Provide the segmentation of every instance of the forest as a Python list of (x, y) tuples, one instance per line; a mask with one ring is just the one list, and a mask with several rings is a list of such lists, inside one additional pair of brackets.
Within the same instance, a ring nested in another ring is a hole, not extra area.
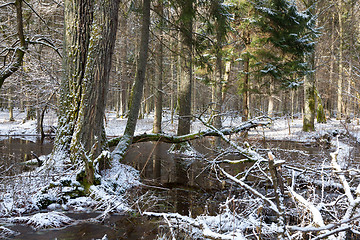
[[(0, 238), (14, 239), (66, 239), (360, 239), (360, 184), (359, 180), (360, 102), (360, 3), (354, 0), (92, 0), (0, 0), (0, 148), (15, 156), (15, 146), (22, 145), (20, 158), (0, 154)], [(74, 229), (87, 225), (89, 234), (81, 238)], [(57, 235), (67, 233), (52, 230), (57, 228), (74, 230), (73, 236)], [(89, 225), (100, 230), (91, 233)], [(27, 226), (26, 234), (20, 226)]]

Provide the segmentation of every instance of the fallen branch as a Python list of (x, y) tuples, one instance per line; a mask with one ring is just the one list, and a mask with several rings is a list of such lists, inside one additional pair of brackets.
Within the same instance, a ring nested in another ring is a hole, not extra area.
[(255, 189), (244, 182), (240, 180), (228, 173), (222, 168), (219, 166), (217, 166), (222, 173), (226, 177), (232, 181), (238, 184), (245, 189), (250, 192), (254, 195), (258, 197), (263, 201), (278, 215), (280, 215), (280, 212), (276, 204), (267, 197)]
[[(240, 132), (244, 132), (256, 127), (263, 126), (270, 124), (270, 120), (263, 120), (263, 118), (257, 118), (243, 123), (237, 127), (229, 127), (223, 128), (219, 130), (215, 129), (211, 129), (195, 133), (179, 136), (172, 135), (160, 133), (158, 134), (148, 133), (144, 133), (139, 135), (135, 135), (133, 138), (132, 143), (154, 141), (170, 143), (181, 143), (194, 140), (205, 137), (214, 136), (221, 137), (225, 135), (230, 135), (235, 134)], [(108, 141), (109, 147), (113, 147), (117, 145), (122, 137), (117, 137)]]
[(233, 234), (227, 235), (229, 234), (222, 234), (212, 231), (209, 226), (207, 226), (204, 222), (196, 221), (196, 220), (186, 216), (183, 216), (177, 213), (162, 213), (148, 212), (144, 212), (143, 215), (158, 217), (162, 217), (166, 220), (168, 221), (168, 218), (176, 219), (187, 223), (192, 226), (197, 228), (200, 229), (204, 237), (208, 239), (228, 240), (237, 239), (236, 232), (233, 236)]

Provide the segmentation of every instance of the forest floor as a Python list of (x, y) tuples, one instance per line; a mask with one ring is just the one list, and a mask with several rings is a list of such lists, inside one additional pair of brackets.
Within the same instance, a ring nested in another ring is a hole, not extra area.
[[(352, 136), (347, 139), (347, 143), (342, 142), (341, 146), (343, 150), (341, 155), (347, 155), (351, 148), (351, 142), (349, 145), (349, 139), (355, 143), (360, 141), (360, 125), (358, 120), (354, 120), (349, 123), (333, 119), (328, 119), (327, 123), (320, 124), (316, 123), (315, 127), (316, 131), (308, 133), (302, 132), (302, 119), (276, 118), (269, 126), (256, 128), (248, 132), (248, 138), (253, 139), (283, 140), (308, 143), (309, 142), (316, 142), (330, 135), (330, 144), (334, 147), (336, 143), (333, 136), (340, 134)], [(11, 220), (13, 222), (27, 223), (40, 229), (43, 228), (63, 226), (74, 221), (62, 214), (55, 214), (51, 211), (61, 208), (79, 211), (86, 210), (97, 207), (100, 210), (111, 206), (106, 202), (99, 208), (99, 203), (89, 198), (82, 197), (76, 200), (72, 200), (65, 206), (59, 206), (55, 204), (51, 204), (48, 209), (50, 215), (40, 216), (34, 215), (26, 218), (16, 217)], [(14, 115), (15, 121), (9, 121), (8, 112), (0, 111), (0, 135), (3, 140), (10, 136), (14, 136), (33, 141), (36, 137), (36, 120), (22, 121), (25, 117), (25, 113), (15, 110)], [(0, 217), (20, 216), (35, 209), (31, 210), (31, 206), (23, 207), (17, 205), (36, 204), (37, 199), (28, 197), (35, 192), (25, 193), (22, 200), (21, 196), (14, 200), (14, 192), (19, 191), (27, 191), (18, 187), (11, 189), (8, 193), (0, 191)], [(126, 123), (126, 119), (120, 118), (116, 118), (115, 112), (106, 112), (106, 132), (108, 137), (114, 137), (121, 136), (125, 128)], [(119, 172), (128, 178), (121, 180), (124, 186), (123, 190), (127, 189), (139, 184), (136, 171), (124, 165), (119, 165), (116, 170), (119, 177)], [(136, 129), (136, 134), (145, 133), (150, 133), (152, 129), (153, 115), (150, 114), (139, 120)], [(175, 134), (177, 129), (175, 117), (173, 124), (169, 114), (164, 114), (163, 125), (163, 132), (171, 134)], [(54, 113), (47, 113), (44, 120), (45, 131), (50, 131), (51, 127), (56, 127), (57, 119)], [(225, 115), (223, 126), (236, 126), (241, 123), (241, 119), (233, 114)], [(196, 120), (192, 124), (192, 133), (207, 129), (200, 121)], [(0, 236), (10, 236), (14, 234), (8, 229), (3, 227), (0, 220)], [(127, 210), (126, 204), (121, 204), (122, 198), (119, 197), (116, 204), (118, 211)], [(44, 185), (40, 185), (28, 191), (37, 191), (44, 188)], [(99, 187), (95, 192), (101, 195), (103, 190)], [(109, 178), (115, 174), (112, 172), (106, 173)], [(0, 179), (0, 185), (6, 183), (6, 181)], [(22, 184), (28, 184), (27, 180), (21, 180)], [(204, 225), (209, 220), (204, 218)], [(3, 171), (0, 164), (0, 174)], [(9, 212), (14, 210), (18, 213)], [(191, 221), (184, 218), (184, 221)], [(46, 219), (46, 221), (38, 219)]]
[[(334, 131), (345, 132), (349, 132), (356, 136), (360, 131), (360, 124), (359, 119), (354, 119), (349, 123), (345, 123), (345, 121), (332, 118), (327, 119), (327, 123), (315, 123), (315, 131), (306, 133), (302, 131), (302, 118), (275, 118), (271, 124), (263, 128), (252, 129), (249, 133), (249, 137), (255, 138), (257, 137), (276, 140), (286, 140), (302, 142), (313, 141), (327, 133), (333, 133)], [(24, 121), (26, 113), (15, 110), (14, 115), (15, 121), (9, 121), (9, 113), (6, 111), (0, 111), (0, 135), (33, 135), (37, 135), (36, 130), (36, 120), (32, 120)], [(126, 124), (127, 118), (116, 118), (116, 113), (109, 110), (106, 114), (106, 133), (108, 137), (117, 137), (123, 134)], [(135, 134), (148, 133), (152, 133), (153, 115), (149, 114), (143, 118), (138, 120)], [(172, 122), (169, 114), (165, 113), (163, 119), (162, 128), (165, 133), (176, 134), (177, 127), (176, 120), (176, 116)], [(57, 123), (57, 118), (53, 112), (45, 114), (44, 123), (44, 128), (46, 132), (52, 127), (56, 127)], [(229, 114), (224, 116), (223, 126), (238, 126), (241, 122), (241, 118), (233, 114)], [(196, 132), (208, 129), (198, 120), (193, 120), (191, 132)]]

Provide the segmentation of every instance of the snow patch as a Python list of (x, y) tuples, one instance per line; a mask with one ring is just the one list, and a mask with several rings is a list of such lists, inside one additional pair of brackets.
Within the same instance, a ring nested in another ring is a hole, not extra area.
[(32, 226), (35, 230), (49, 228), (59, 228), (70, 224), (74, 222), (74, 220), (68, 217), (64, 214), (60, 212), (49, 212), (47, 213), (38, 213), (34, 215), (25, 217), (17, 217), (13, 219), (14, 224), (15, 223), (23, 223)]

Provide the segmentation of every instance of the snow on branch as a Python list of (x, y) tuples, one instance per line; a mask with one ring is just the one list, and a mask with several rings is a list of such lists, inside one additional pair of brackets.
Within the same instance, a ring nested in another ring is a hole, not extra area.
[(230, 174), (225, 171), (224, 169), (219, 166), (217, 166), (222, 173), (229, 179), (234, 182), (238, 184), (253, 194), (258, 197), (268, 205), (269, 205), (272, 210), (277, 214), (279, 215), (280, 213), (278, 208), (270, 199), (266, 197), (258, 191), (244, 182), (236, 178)]
[(353, 198), (349, 184), (346, 179), (346, 178), (342, 172), (342, 170), (340, 166), (337, 161), (337, 157), (339, 153), (339, 141), (337, 136), (337, 150), (334, 152), (330, 154), (332, 158), (332, 160), (331, 162), (334, 172), (339, 179), (341, 183), (342, 184), (346, 195), (350, 204), (353, 204), (354, 202), (354, 198)]
[[(320, 212), (313, 204), (308, 201), (303, 197), (294, 191), (293, 189), (289, 188), (289, 192), (292, 197), (305, 208), (309, 210), (312, 215), (314, 224), (315, 227), (319, 227), (321, 228), (325, 226), (323, 218)], [(291, 230), (291, 227), (290, 228)]]
[(158, 217), (162, 217), (165, 219), (171, 218), (172, 219), (177, 219), (181, 221), (189, 224), (194, 227), (198, 228), (202, 230), (202, 235), (207, 238), (213, 239), (226, 240), (238, 239), (239, 240), (247, 239), (243, 237), (241, 233), (236, 232), (229, 234), (222, 234), (212, 231), (208, 225), (203, 221), (198, 221), (192, 218), (181, 215), (177, 213), (163, 213), (147, 212), (143, 212), (143, 215)]
[[(255, 162), (259, 161), (263, 162), (267, 162), (267, 160), (260, 155), (260, 154), (253, 150), (249, 147), (247, 148), (243, 148), (241, 147), (233, 141), (225, 137), (225, 135), (221, 130), (217, 129), (213, 126), (204, 122), (201, 118), (198, 118), (202, 123), (212, 131), (216, 132), (219, 135), (216, 135), (220, 137), (232, 147), (242, 154), (247, 158), (252, 161), (256, 161)], [(263, 120), (265, 117), (260, 117), (262, 118), (256, 118), (252, 120), (246, 122), (242, 125), (253, 124), (255, 124), (255, 126), (264, 126), (270, 124), (270, 119), (266, 118), (269, 121), (265, 122)], [(257, 123), (257, 120), (262, 120), (260, 123)], [(249, 129), (251, 128), (246, 128)]]
[[(239, 126), (235, 127), (226, 127), (219, 130), (211, 126), (211, 127), (207, 124), (202, 121), (206, 126), (210, 128), (209, 130), (201, 131), (197, 133), (193, 133), (185, 135), (179, 136), (164, 134), (160, 134), (144, 133), (139, 135), (135, 135), (132, 140), (132, 143), (152, 141), (156, 141), (170, 143), (180, 143), (197, 139), (204, 137), (211, 136), (218, 136), (223, 138), (224, 136), (234, 134), (241, 132), (247, 131), (253, 128), (270, 124), (270, 120), (263, 118), (256, 118), (254, 119), (243, 123)], [(109, 146), (112, 147), (118, 144), (122, 137), (117, 137), (108, 141)]]

